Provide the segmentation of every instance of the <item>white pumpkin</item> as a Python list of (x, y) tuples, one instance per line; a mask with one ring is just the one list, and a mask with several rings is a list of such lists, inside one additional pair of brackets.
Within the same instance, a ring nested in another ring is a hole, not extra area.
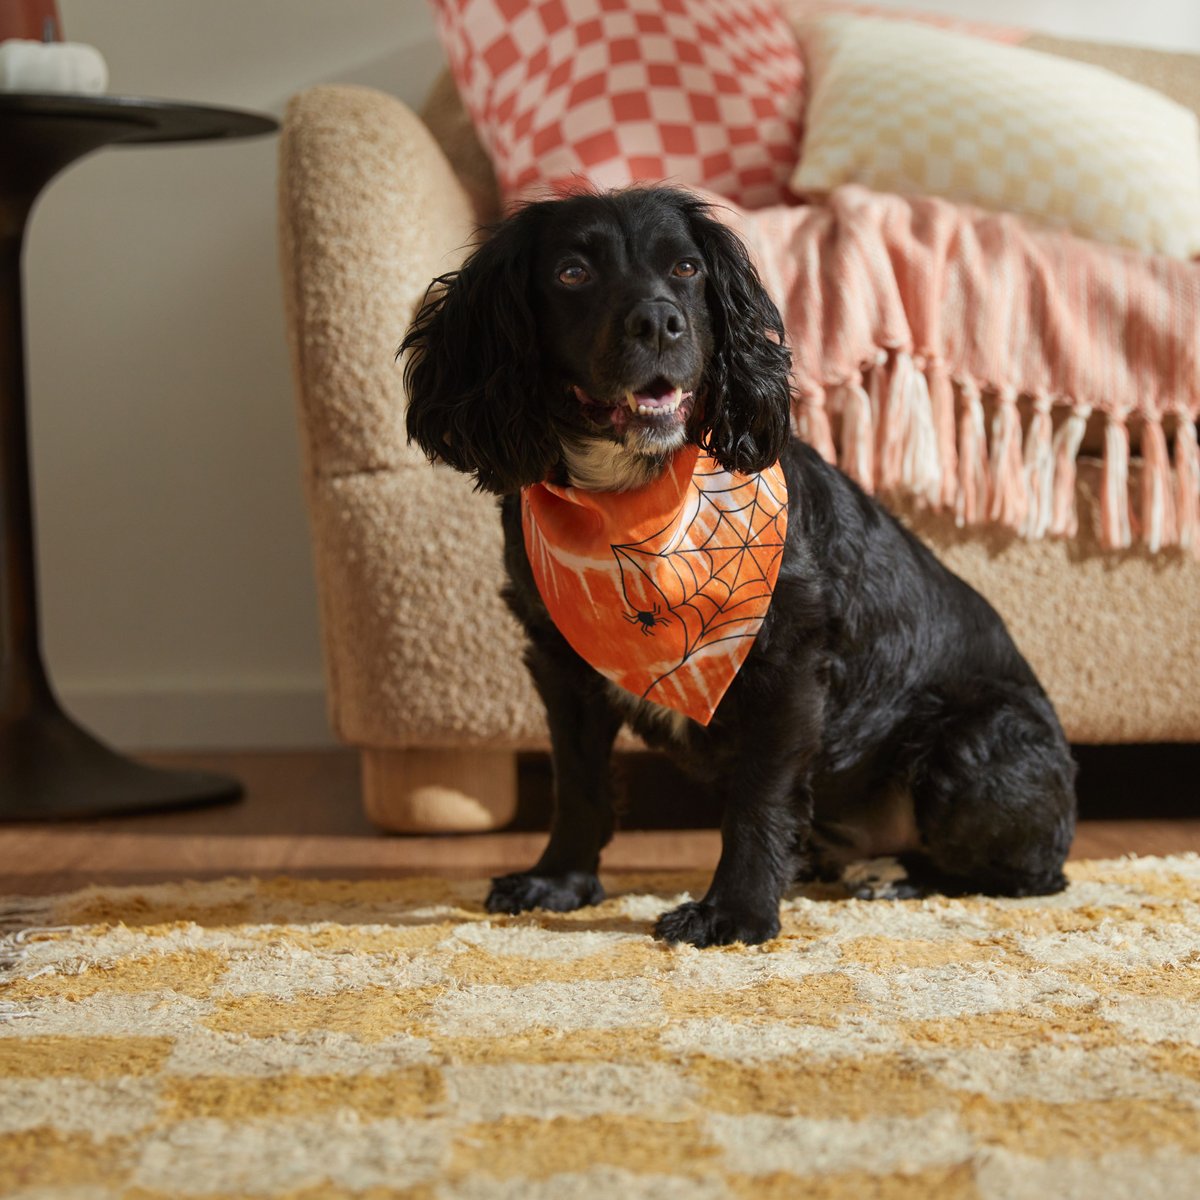
[(21, 39), (11, 39), (0, 43), (0, 92), (100, 94), (106, 90), (108, 79), (107, 67), (101, 54), (93, 47), (79, 43), (45, 42)]

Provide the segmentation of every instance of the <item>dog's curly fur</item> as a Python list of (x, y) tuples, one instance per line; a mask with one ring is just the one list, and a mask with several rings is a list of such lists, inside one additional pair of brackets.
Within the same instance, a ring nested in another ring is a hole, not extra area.
[[(778, 933), (780, 896), (795, 879), (834, 876), (850, 861), (882, 854), (901, 854), (914, 889), (1030, 896), (1057, 891), (1074, 827), (1074, 763), (1052, 706), (994, 610), (855, 484), (790, 435), (789, 363), (781, 321), (738, 239), (691, 194), (657, 187), (534, 203), (500, 224), (458, 272), (436, 280), (405, 339), (409, 434), (429, 456), (474, 476), (477, 486), (502, 495), (509, 604), (528, 634), (527, 663), (547, 710), (555, 766), (556, 807), (549, 844), (534, 868), (493, 881), (489, 910), (572, 909), (603, 898), (595, 872), (614, 825), (609, 757), (623, 722), (717, 788), (724, 802), (721, 857), (707, 895), (661, 916), (658, 936), (697, 945), (762, 942)], [(772, 605), (745, 663), (706, 728), (631, 695), (603, 679), (571, 649), (546, 614), (525, 556), (518, 489), (549, 479), (588, 487), (627, 488), (652, 479), (685, 441), (700, 443), (726, 468), (751, 473), (781, 458), (790, 492), (787, 543)], [(629, 415), (628, 394), (667, 395), (686, 396), (675, 415)]]

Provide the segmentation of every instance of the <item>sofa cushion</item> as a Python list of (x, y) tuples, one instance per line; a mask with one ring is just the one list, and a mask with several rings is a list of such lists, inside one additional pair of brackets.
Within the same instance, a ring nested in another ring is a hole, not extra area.
[(1182, 258), (1200, 255), (1200, 129), (1193, 113), (1161, 95), (1102, 69), (1048, 55), (904, 22), (829, 16), (803, 30), (811, 88), (803, 153), (792, 183), (796, 192), (812, 196), (855, 181), (878, 191), (931, 195), (1016, 214), (1093, 239)]
[(659, 180), (707, 188), (751, 208), (784, 201), (798, 150), (803, 99), (803, 63), (795, 37), (772, 0), (433, 0), (439, 31), (459, 89), (507, 197), (541, 186), (564, 187), (583, 179), (602, 188)]

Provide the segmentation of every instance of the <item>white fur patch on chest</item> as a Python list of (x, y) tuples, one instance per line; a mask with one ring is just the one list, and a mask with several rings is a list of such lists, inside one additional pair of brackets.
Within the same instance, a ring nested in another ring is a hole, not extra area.
[(574, 486), (593, 491), (620, 492), (631, 490), (646, 485), (662, 468), (659, 460), (635, 453), (620, 443), (597, 438), (576, 442), (566, 441), (561, 446), (568, 474)]

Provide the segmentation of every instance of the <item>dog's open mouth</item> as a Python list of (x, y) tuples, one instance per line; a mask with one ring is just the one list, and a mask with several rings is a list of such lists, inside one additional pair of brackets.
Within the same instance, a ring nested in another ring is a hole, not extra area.
[[(657, 377), (640, 390), (627, 390), (625, 394), (625, 402), (631, 413), (644, 417), (660, 418), (673, 416), (680, 407), (685, 396), (683, 388), (672, 383), (663, 377)], [(685, 394), (690, 397), (690, 392)]]
[(628, 425), (645, 426), (671, 425), (680, 420), (685, 420), (691, 409), (694, 394), (663, 376), (657, 376), (639, 388), (625, 390), (623, 401), (608, 403), (594, 399), (577, 386), (573, 389), (576, 396), (594, 418), (603, 413), (614, 430), (620, 434)]

